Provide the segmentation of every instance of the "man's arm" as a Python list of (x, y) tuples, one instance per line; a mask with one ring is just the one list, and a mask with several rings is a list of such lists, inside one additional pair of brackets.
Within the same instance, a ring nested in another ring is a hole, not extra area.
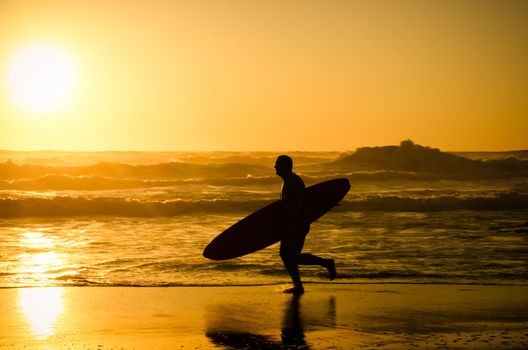
[(292, 221), (300, 216), (302, 210), (304, 199), (304, 189), (297, 182), (294, 178), (290, 178), (290, 180), (284, 184), (288, 193), (288, 200), (285, 204), (286, 213), (286, 221)]

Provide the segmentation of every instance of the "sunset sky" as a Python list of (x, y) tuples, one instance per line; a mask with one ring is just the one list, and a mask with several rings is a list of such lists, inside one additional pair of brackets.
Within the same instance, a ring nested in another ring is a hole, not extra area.
[(455, 151), (528, 149), (528, 1), (448, 1), (277, 1), (172, 1), (168, 0), (132, 1), (52, 1), (0, 0), (0, 150), (164, 150), (185, 151), (208, 150), (349, 150), (364, 146), (396, 144), (408, 137), (417, 143)]

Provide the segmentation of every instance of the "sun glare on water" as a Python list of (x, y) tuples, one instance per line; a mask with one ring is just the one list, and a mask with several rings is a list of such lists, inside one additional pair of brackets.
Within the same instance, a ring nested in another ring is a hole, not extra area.
[(8, 63), (7, 72), (7, 82), (9, 94), (15, 103), (25, 109), (34, 112), (51, 112), (67, 106), (71, 101), (77, 80), (77, 72), (71, 59), (66, 52), (55, 46), (46, 44), (34, 44), (18, 51)]

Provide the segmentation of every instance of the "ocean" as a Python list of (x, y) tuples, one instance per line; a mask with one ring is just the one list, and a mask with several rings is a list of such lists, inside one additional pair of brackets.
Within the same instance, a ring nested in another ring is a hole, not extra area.
[[(253, 211), (279, 198), (281, 180), (274, 173), (273, 165), (277, 152), (17, 152), (0, 151), (0, 287), (63, 286), (181, 286), (268, 285), (289, 283), (289, 278), (282, 265), (276, 245), (240, 258), (224, 261), (210, 261), (202, 256), (203, 249), (216, 235)], [(334, 178), (347, 177), (352, 188), (340, 205), (312, 225), (303, 250), (336, 260), (338, 278), (330, 282), (324, 269), (301, 266), (302, 280), (307, 283), (364, 283), (528, 284), (528, 175), (525, 154), (470, 154), (456, 155), (413, 146), (423, 153), (417, 159), (400, 145), (399, 151), (405, 152), (405, 162), (394, 162), (395, 157), (382, 148), (371, 150), (369, 156), (358, 159), (357, 153), (343, 154), (335, 152), (290, 152), (295, 162), (295, 170), (308, 185)]]

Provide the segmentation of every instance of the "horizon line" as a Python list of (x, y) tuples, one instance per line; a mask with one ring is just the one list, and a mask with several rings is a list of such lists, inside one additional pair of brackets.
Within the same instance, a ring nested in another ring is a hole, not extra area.
[[(5, 153), (9, 152), (14, 153), (42, 153), (46, 152), (63, 153), (340, 153), (353, 152), (360, 148), (376, 147), (399, 146), (397, 145), (386, 145), (382, 146), (361, 146), (353, 149), (339, 150), (132, 150), (134, 149), (126, 150), (109, 149), (107, 150), (70, 150), (66, 149), (62, 150), (58, 149), (34, 149), (28, 150), (6, 149), (0, 149), (0, 152)], [(440, 151), (448, 153), (495, 153), (518, 152), (528, 152), (528, 148), (522, 149), (498, 150), (444, 150), (440, 149)], [(418, 145), (421, 146), (439, 149), (438, 147)]]

